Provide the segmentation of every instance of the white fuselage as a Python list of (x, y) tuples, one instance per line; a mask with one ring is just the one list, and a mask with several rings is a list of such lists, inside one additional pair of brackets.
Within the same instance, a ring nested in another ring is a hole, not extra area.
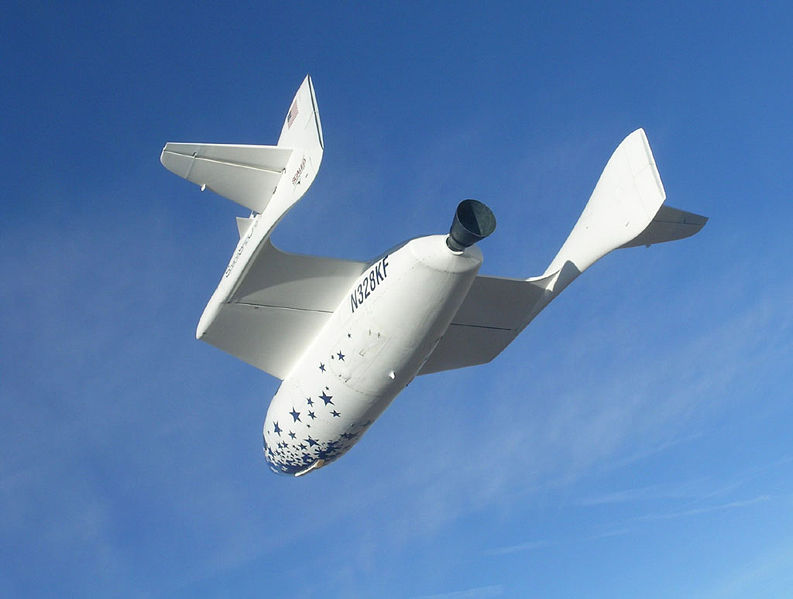
[(301, 474), (335, 460), (352, 447), (401, 390), (413, 379), (432, 352), (466, 296), (482, 262), (482, 253), (475, 245), (457, 253), (447, 247), (445, 234), (411, 240), (374, 261), (355, 282), (330, 319), (285, 379), (270, 404), (263, 428), (264, 450), (267, 461), (273, 471), (286, 474)]

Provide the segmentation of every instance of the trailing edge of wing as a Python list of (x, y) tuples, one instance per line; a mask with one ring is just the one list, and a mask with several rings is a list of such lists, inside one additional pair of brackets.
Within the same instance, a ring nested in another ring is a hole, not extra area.
[(477, 276), (467, 296), (438, 345), (419, 373), (424, 374), (485, 363), (490, 361), (503, 351), (549, 301), (553, 293), (551, 289), (559, 273), (543, 277), (528, 280), (481, 276)]

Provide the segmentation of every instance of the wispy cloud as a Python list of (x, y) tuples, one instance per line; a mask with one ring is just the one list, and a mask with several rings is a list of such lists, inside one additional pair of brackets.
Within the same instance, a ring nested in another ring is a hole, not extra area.
[(499, 547), (487, 550), (483, 552), (485, 555), (494, 556), (499, 556), (528, 551), (548, 547), (550, 543), (546, 541), (531, 541), (508, 546)]
[(494, 548), (483, 551), (483, 555), (492, 557), (508, 555), (568, 545), (592, 541), (629, 534), (635, 530), (629, 527), (622, 527), (620, 528), (614, 528), (593, 534), (576, 536), (568, 538), (560, 538), (553, 541), (542, 540), (532, 541), (499, 547)]
[(490, 585), (488, 586), (481, 586), (459, 591), (455, 591), (444, 593), (428, 595), (423, 595), (415, 597), (415, 599), (488, 599), (494, 597), (499, 597), (503, 595), (505, 588), (501, 585)]
[(762, 495), (753, 498), (728, 502), (701, 507), (664, 513), (657, 513), (647, 514), (634, 518), (635, 521), (666, 520), (702, 515), (717, 512), (742, 508), (766, 502), (770, 500), (772, 496), (766, 495)]

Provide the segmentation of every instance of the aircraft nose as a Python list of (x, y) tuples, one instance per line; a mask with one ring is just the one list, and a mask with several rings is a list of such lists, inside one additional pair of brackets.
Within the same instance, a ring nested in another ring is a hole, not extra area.
[(263, 433), (263, 450), (264, 456), (270, 470), (275, 473), (281, 475), (292, 476), (305, 469), (305, 465), (301, 463), (297, 463), (293, 460), (285, 459), (283, 454), (290, 451), (290, 445), (285, 441), (274, 441), (275, 445), (271, 446), (273, 442), (272, 437), (270, 446), (267, 441), (266, 427)]

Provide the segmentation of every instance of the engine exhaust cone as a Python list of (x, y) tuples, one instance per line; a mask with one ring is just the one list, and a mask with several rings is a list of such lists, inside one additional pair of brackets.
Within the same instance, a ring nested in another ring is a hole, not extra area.
[(473, 199), (466, 199), (459, 204), (456, 210), (449, 234), (446, 240), (446, 244), (452, 251), (459, 252), (492, 234), (496, 227), (496, 220), (494, 214), (485, 204)]

